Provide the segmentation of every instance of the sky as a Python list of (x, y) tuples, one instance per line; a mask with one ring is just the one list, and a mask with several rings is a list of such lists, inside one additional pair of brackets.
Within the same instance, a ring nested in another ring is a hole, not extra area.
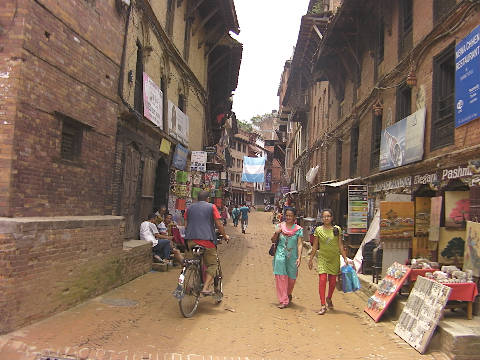
[(292, 57), (294, 48), (297, 40), (301, 18), (307, 11), (309, 0), (235, 0), (235, 6), (240, 27), (240, 35), (231, 35), (243, 44), (243, 52), (238, 85), (233, 97), (233, 109), (238, 119), (244, 121), (249, 120), (256, 115), (263, 115), (279, 108), (277, 93), (278, 87), (285, 62)]

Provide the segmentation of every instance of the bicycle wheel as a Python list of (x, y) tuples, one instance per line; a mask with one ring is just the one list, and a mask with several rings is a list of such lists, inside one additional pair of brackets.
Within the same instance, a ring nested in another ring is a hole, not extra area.
[(201, 280), (197, 266), (190, 266), (185, 270), (184, 289), (184, 296), (179, 300), (179, 304), (180, 310), (183, 316), (187, 318), (192, 317), (197, 310), (201, 288)]

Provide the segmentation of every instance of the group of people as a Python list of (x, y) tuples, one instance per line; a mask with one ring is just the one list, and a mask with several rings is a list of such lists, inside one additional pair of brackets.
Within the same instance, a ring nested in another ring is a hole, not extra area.
[(239, 220), (241, 221), (241, 225), (242, 233), (245, 233), (247, 225), (248, 225), (248, 214), (250, 211), (250, 209), (245, 202), (244, 202), (240, 208), (239, 208), (237, 204), (235, 204), (233, 209), (232, 210), (232, 218), (234, 226), (237, 227), (238, 225)]
[[(183, 238), (185, 254), (186, 258), (193, 258), (192, 250), (193, 246), (198, 245), (203, 246), (205, 250), (203, 257), (206, 271), (203, 288), (201, 293), (206, 296), (212, 294), (212, 284), (217, 268), (217, 253), (216, 249), (217, 241), (217, 230), (228, 243), (229, 237), (225, 232), (221, 215), (216, 206), (208, 202), (209, 198), (209, 191), (201, 191), (198, 195), (198, 201), (189, 206), (184, 213), (184, 219), (185, 233)], [(140, 227), (140, 239), (148, 241), (152, 243), (153, 258), (155, 262), (172, 264), (170, 258), (172, 254), (176, 262), (183, 264), (184, 258), (179, 248), (179, 242), (174, 242), (174, 235), (177, 224), (173, 220), (172, 215), (167, 212), (166, 206), (161, 206), (158, 211), (149, 215), (147, 220), (143, 222)]]
[[(333, 303), (332, 298), (340, 268), (340, 254), (347, 264), (347, 258), (342, 239), (340, 226), (333, 225), (332, 210), (326, 209), (321, 212), (323, 224), (315, 229), (312, 250), (308, 263), (309, 270), (313, 269), (313, 258), (317, 255), (317, 269), (319, 276), (319, 283), (318, 287), (321, 305), (318, 315), (326, 314), (328, 308), (333, 309)], [(285, 211), (285, 220), (276, 226), (276, 229), (270, 241), (277, 244), (273, 262), (273, 269), (280, 310), (286, 308), (292, 301), (292, 294), (301, 262), (301, 257), (303, 245), (303, 228), (296, 224), (296, 209), (289, 206)], [(327, 296), (325, 296), (327, 279), (329, 284)]]

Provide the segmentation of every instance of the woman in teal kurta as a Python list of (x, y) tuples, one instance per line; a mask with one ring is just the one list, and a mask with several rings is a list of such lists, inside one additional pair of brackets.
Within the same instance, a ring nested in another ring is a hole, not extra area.
[[(323, 225), (316, 228), (314, 234), (314, 241), (311, 254), (308, 265), (311, 270), (313, 266), (313, 258), (316, 254), (318, 248), (317, 265), (319, 276), (319, 292), (322, 306), (318, 314), (323, 315), (327, 310), (326, 304), (333, 309), (332, 297), (336, 283), (336, 277), (340, 271), (340, 253), (347, 264), (347, 259), (342, 240), (341, 231), (340, 227), (332, 224), (332, 211), (328, 209), (322, 211)], [(329, 288), (328, 297), (325, 299), (325, 291), (328, 276)]]
[(272, 242), (278, 242), (275, 254), (273, 260), (273, 270), (275, 277), (277, 295), (280, 304), (277, 306), (282, 309), (288, 306), (292, 299), (292, 293), (298, 272), (298, 268), (301, 262), (301, 255), (303, 244), (303, 228), (295, 224), (295, 210), (292, 208), (286, 211), (286, 221), (276, 226), (276, 230), (271, 239)]

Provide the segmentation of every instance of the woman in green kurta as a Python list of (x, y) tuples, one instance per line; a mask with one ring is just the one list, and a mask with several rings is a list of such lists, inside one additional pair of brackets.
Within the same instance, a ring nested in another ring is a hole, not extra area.
[[(319, 291), (321, 303), (321, 308), (318, 314), (323, 315), (327, 310), (326, 303), (329, 308), (333, 309), (332, 297), (336, 283), (336, 277), (340, 270), (340, 253), (347, 264), (347, 259), (342, 240), (340, 227), (332, 224), (332, 211), (328, 209), (322, 211), (323, 225), (316, 228), (314, 234), (314, 240), (311, 254), (308, 265), (311, 270), (313, 266), (313, 260), (318, 248), (317, 264), (319, 276)], [(325, 299), (325, 291), (328, 276), (329, 288), (328, 297)]]
[(285, 211), (286, 221), (276, 226), (276, 230), (271, 239), (273, 243), (278, 241), (275, 254), (273, 260), (273, 270), (275, 277), (277, 295), (280, 304), (277, 306), (282, 309), (288, 306), (292, 299), (292, 294), (301, 260), (301, 255), (303, 244), (303, 229), (299, 225), (295, 224), (295, 211), (292, 207)]

